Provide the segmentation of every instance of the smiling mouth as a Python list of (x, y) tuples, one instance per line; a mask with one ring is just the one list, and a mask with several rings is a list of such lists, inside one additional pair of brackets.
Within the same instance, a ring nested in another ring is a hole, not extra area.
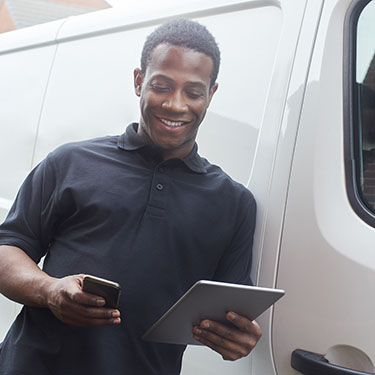
[(165, 125), (169, 127), (180, 127), (188, 123), (189, 122), (183, 121), (173, 121), (166, 119), (158, 117), (159, 120)]

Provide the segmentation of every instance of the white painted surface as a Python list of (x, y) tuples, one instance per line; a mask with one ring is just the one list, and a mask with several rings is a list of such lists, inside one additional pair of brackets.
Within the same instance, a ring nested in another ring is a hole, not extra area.
[(50, 45), (55, 43), (55, 38), (60, 27), (66, 20), (59, 20), (53, 22), (17, 30), (1, 34), (0, 35), (0, 56), (4, 54), (8, 54), (15, 51), (35, 48), (46, 45)]
[[(154, 26), (113, 33), (107, 33), (94, 37), (62, 42), (59, 46), (42, 117), (34, 164), (39, 161), (53, 148), (72, 139), (84, 139), (105, 134), (120, 134), (127, 124), (138, 119), (138, 98), (133, 94), (132, 71), (140, 65), (140, 53), (144, 39), (152, 30)], [(265, 6), (268, 2), (258, 2), (258, 6), (245, 10), (205, 17), (197, 16), (197, 19), (212, 31), (222, 48), (222, 64), (219, 79), (219, 87), (198, 137), (200, 153), (214, 163), (219, 164), (237, 180), (246, 184), (249, 177), (258, 134), (269, 89), (270, 79), (279, 40), (279, 33), (282, 28), (280, 8)], [(61, 30), (62, 36), (69, 32), (71, 25), (69, 20)], [(223, 25), (231, 26), (231, 34)], [(74, 91), (71, 83), (74, 82)]]
[[(52, 43), (59, 27), (60, 23), (54, 23), (41, 28), (37, 33), (35, 28), (28, 34), (23, 30), (8, 33), (9, 39), (5, 34), (0, 36), (0, 146), (0, 222), (3, 221), (23, 180), (30, 170), (32, 161), (32, 157), (42, 106), (50, 71), (54, 56), (55, 48)], [(0, 339), (1, 341), (19, 309), (17, 305), (1, 296), (0, 301)], [(32, 43), (41, 43), (45, 47), (33, 48), (28, 48)]]
[[(277, 97), (270, 103), (270, 107), (274, 109), (276, 104), (282, 101), (283, 105), (277, 121), (272, 116), (269, 121), (269, 130), (266, 134), (261, 147), (258, 145), (259, 164), (255, 161), (253, 174), (251, 178), (250, 185), (260, 203), (260, 211), (257, 225), (255, 255), (257, 265), (253, 270), (253, 278), (260, 285), (275, 287), (277, 280), (277, 270), (279, 258), (279, 251), (282, 235), (285, 204), (288, 194), (288, 187), (296, 134), (299, 122), (301, 106), (304, 96), (305, 88), (315, 37), (318, 27), (322, 1), (313, 1), (306, 3), (306, 7), (299, 9), (303, 16), (303, 22), (299, 35), (293, 34), (298, 45), (296, 53), (292, 61), (290, 78), (284, 98)], [(275, 374), (278, 363), (273, 362), (273, 351), (279, 349), (274, 347), (273, 310), (271, 309), (264, 313), (258, 320), (263, 330), (263, 336), (253, 355), (253, 375)], [(295, 14), (295, 8), (291, 3), (289, 10), (291, 15)], [(283, 375), (291, 374), (289, 366), (287, 371), (279, 373)], [(271, 143), (270, 141), (275, 134), (279, 136)], [(273, 115), (272, 109), (266, 114)], [(284, 335), (283, 340), (289, 341)], [(265, 171), (269, 171), (268, 177)], [(288, 353), (290, 362), (290, 353)]]

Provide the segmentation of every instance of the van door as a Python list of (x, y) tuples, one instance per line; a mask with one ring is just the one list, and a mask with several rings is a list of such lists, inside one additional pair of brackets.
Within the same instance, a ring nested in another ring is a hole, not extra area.
[(374, 185), (373, 169), (375, 92), (375, 41), (375, 1), (325, 1), (305, 95), (291, 173), (277, 276), (277, 287), (286, 289), (287, 295), (274, 307), (273, 332), (273, 349), (275, 356), (275, 366), (278, 374), (293, 374), (297, 371), (303, 374), (361, 374), (374, 373), (375, 355), (375, 218), (373, 201)]

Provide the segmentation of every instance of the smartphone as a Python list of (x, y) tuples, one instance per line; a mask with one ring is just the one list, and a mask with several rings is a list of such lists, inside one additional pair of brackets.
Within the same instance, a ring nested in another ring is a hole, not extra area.
[(118, 306), (121, 293), (121, 287), (118, 283), (101, 278), (89, 275), (85, 275), (83, 279), (82, 290), (85, 292), (95, 295), (100, 296), (104, 298), (106, 302), (104, 306), (112, 308), (117, 308)]

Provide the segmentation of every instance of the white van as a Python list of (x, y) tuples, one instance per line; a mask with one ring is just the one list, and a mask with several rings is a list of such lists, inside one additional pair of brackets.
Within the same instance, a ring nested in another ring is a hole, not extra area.
[[(123, 132), (127, 124), (139, 118), (138, 101), (133, 92), (132, 70), (139, 65), (140, 53), (145, 38), (155, 26), (173, 17), (190, 17), (207, 26), (216, 38), (222, 51), (222, 66), (219, 75), (219, 88), (198, 136), (200, 154), (220, 165), (235, 179), (248, 186), (257, 199), (259, 208), (253, 261), (252, 278), (258, 285), (286, 289), (286, 296), (258, 319), (264, 335), (251, 356), (233, 363), (225, 362), (215, 353), (203, 347), (189, 347), (184, 358), (182, 374), (284, 375), (299, 374), (363, 374), (375, 372), (375, 60), (375, 0), (207, 0), (153, 1), (129, 0), (127, 9), (111, 9), (7, 33), (0, 36), (0, 222), (4, 219), (22, 181), (30, 169), (58, 145), (70, 141)], [(20, 307), (2, 298), (0, 302), (0, 341)]]

